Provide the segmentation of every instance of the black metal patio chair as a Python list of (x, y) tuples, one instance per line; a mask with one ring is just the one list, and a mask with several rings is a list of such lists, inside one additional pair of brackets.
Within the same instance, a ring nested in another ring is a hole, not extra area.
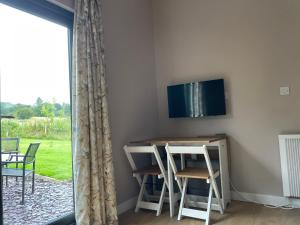
[[(17, 163), (22, 164), (22, 168), (2, 168), (2, 176), (9, 177), (22, 177), (22, 197), (21, 204), (24, 204), (25, 186), (25, 179), (28, 175), (32, 174), (32, 194), (34, 193), (34, 189), (35, 185), (34, 186), (35, 176), (35, 161), (36, 153), (40, 145), (40, 143), (31, 143), (28, 148), (27, 151), (22, 160), (18, 160), (14, 161), (13, 160), (7, 161), (7, 164)], [(33, 167), (30, 169), (28, 169), (28, 165), (30, 165)]]
[(20, 139), (17, 137), (13, 137), (15, 138), (2, 138), (0, 139), (1, 143), (1, 147), (2, 161), (2, 165), (5, 164), (6, 161), (10, 161), (12, 159), (12, 155), (18, 157), (19, 153), (20, 153), (19, 148)]
[[(10, 161), (15, 157), (17, 162), (19, 160), (19, 156), (21, 157), (24, 155), (20, 154), (19, 144), (20, 142), (20, 138), (16, 137), (10, 137), (8, 138), (0, 138), (1, 144), (1, 156), (2, 154), (1, 161), (1, 166), (6, 166), (7, 168), (7, 162)], [(6, 176), (6, 186), (8, 182), (8, 179)], [(16, 168), (18, 168), (18, 163), (16, 163)], [(18, 179), (16, 176), (16, 180)]]

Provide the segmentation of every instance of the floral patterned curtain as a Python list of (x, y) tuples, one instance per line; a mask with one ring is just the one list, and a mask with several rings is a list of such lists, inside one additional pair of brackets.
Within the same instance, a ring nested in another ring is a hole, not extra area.
[(112, 155), (111, 138), (108, 114), (108, 110), (106, 94), (104, 52), (103, 42), (102, 7), (101, 0), (76, 0), (75, 4), (73, 54), (73, 76), (72, 80), (73, 112), (73, 147), (74, 151), (73, 158), (74, 169), (75, 213), (76, 221), (78, 225), (114, 225), (118, 224), (116, 205), (116, 196)]

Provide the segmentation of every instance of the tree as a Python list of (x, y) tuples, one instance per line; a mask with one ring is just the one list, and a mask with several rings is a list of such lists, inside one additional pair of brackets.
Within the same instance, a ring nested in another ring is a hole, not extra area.
[(58, 103), (53, 103), (55, 110), (55, 116), (63, 117), (64, 115), (63, 111), (62, 110), (62, 106)]
[(60, 117), (64, 117), (65, 115), (64, 109), (62, 107), (60, 110), (56, 111), (56, 116)]
[(35, 104), (34, 105), (34, 112), (35, 116), (42, 116), (42, 114), (41, 109), (42, 111), (43, 100), (39, 97), (38, 97)]
[(48, 126), (52, 123), (54, 119), (55, 113), (55, 108), (53, 104), (46, 102), (42, 104), (41, 111), (41, 116), (45, 117), (50, 118), (50, 124), (48, 120), (45, 121), (44, 128), (44, 132), (46, 136), (48, 132)]
[(22, 108), (18, 108), (16, 112), (16, 117), (19, 119), (27, 119), (31, 118), (34, 114), (33, 109), (30, 107), (20, 107)]
[(14, 104), (6, 102), (0, 102), (1, 114), (4, 115), (11, 115), (15, 113), (16, 108)]
[(39, 97), (38, 97), (35, 104), (37, 106), (42, 106), (43, 102), (43, 100)]
[(54, 107), (53, 105), (47, 102), (42, 104), (41, 112), (41, 116), (46, 117), (53, 118), (55, 116)]
[(70, 117), (71, 115), (71, 109), (70, 104), (64, 103), (63, 102), (62, 107), (64, 111), (64, 116), (66, 117)]

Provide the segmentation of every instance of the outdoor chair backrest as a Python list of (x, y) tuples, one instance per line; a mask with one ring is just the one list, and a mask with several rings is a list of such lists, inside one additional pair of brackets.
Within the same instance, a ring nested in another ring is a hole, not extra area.
[(20, 139), (18, 138), (2, 138), (0, 139), (1, 143), (1, 152), (4, 153), (18, 153), (19, 151), (19, 145)]
[(25, 154), (23, 163), (26, 164), (30, 164), (34, 162), (35, 160), (36, 153), (40, 145), (40, 143), (31, 143), (28, 148), (26, 154)]

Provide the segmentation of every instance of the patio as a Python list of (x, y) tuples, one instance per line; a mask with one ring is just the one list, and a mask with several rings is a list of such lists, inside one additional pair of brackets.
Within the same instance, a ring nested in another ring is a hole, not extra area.
[(31, 175), (26, 182), (25, 205), (21, 205), (21, 178), (17, 182), (15, 178), (9, 178), (7, 188), (5, 182), (5, 178), (3, 181), (3, 186), (4, 220), (4, 225), (22, 225), (26, 224), (35, 225), (40, 225), (55, 218), (58, 218), (66, 214), (73, 212), (73, 196), (72, 181), (61, 181), (38, 175), (36, 175), (35, 182), (35, 193), (31, 195)]

